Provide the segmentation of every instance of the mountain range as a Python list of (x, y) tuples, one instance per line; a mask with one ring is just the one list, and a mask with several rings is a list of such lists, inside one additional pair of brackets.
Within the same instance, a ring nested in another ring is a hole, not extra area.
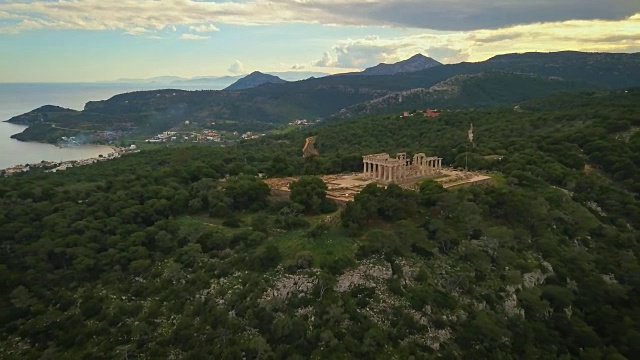
[(426, 58), (416, 56), (394, 67), (378, 66), (367, 72), (408, 70), (414, 64), (431, 67), (418, 71), (373, 76), (362, 73), (348, 76), (328, 76), (278, 84), (268, 83), (253, 88), (231, 91), (200, 91), (164, 90), (137, 92), (117, 95), (107, 100), (87, 102), (84, 110), (72, 116), (63, 116), (59, 113), (40, 112), (47, 116), (46, 124), (29, 120), (39, 117), (18, 116), (9, 121), (33, 126), (14, 137), (23, 140), (43, 140), (36, 133), (46, 134), (52, 124), (61, 127), (76, 128), (66, 124), (72, 123), (83, 128), (104, 129), (126, 129), (141, 133), (163, 131), (188, 119), (197, 122), (209, 122), (219, 120), (231, 120), (241, 129), (249, 131), (256, 125), (261, 129), (278, 126), (297, 118), (325, 118), (336, 115), (351, 116), (374, 113), (383, 113), (429, 107), (450, 108), (467, 108), (514, 104), (529, 99), (558, 93), (640, 86), (640, 53), (628, 54), (566, 52), (551, 53), (532, 53), (500, 55), (483, 62), (438, 65)]
[[(131, 78), (124, 78), (108, 81), (104, 83), (150, 84), (158, 84), (170, 86), (185, 85), (203, 85), (211, 89), (222, 89), (251, 74), (243, 75), (221, 76), (200, 76), (189, 78), (174, 76), (160, 76), (156, 77), (139, 79)], [(286, 81), (295, 81), (304, 80), (313, 77), (323, 77), (331, 74), (321, 72), (299, 71), (287, 71), (285, 72), (269, 72), (268, 74), (278, 77)]]

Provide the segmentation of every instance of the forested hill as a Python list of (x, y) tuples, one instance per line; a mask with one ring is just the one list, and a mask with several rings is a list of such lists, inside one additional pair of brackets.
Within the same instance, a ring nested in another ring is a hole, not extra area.
[[(48, 123), (37, 125), (16, 136), (20, 140), (47, 140), (58, 135), (53, 129), (65, 128), (87, 130), (119, 130), (150, 134), (166, 130), (187, 120), (207, 123), (218, 120), (229, 120), (243, 123), (260, 122), (260, 128), (273, 128), (297, 118), (315, 119), (328, 117), (350, 107), (399, 92), (415, 89), (428, 89), (455, 76), (497, 72), (532, 75), (534, 79), (560, 78), (566, 82), (546, 82), (543, 88), (540, 80), (533, 80), (532, 85), (513, 82), (486, 82), (497, 87), (487, 91), (471, 92), (450, 104), (459, 107), (493, 106), (553, 93), (575, 87), (574, 82), (585, 83), (592, 87), (617, 88), (640, 86), (640, 54), (620, 54), (562, 52), (549, 54), (539, 53), (503, 55), (483, 62), (440, 65), (421, 71), (391, 75), (369, 76), (362, 75), (346, 76), (331, 76), (281, 84), (268, 84), (250, 89), (235, 91), (197, 91), (163, 90), (123, 94), (104, 101), (89, 102), (81, 113), (73, 116), (48, 113)], [(415, 105), (420, 108), (431, 105), (425, 104)], [(519, 96), (504, 96), (511, 93)]]
[(569, 81), (558, 78), (551, 78), (527, 74), (494, 71), (490, 72), (468, 75), (458, 75), (450, 78), (429, 88), (420, 88), (396, 92), (341, 110), (339, 116), (344, 117), (362, 116), (372, 114), (399, 113), (418, 109), (423, 110), (428, 107), (442, 109), (484, 108), (499, 105), (517, 104), (528, 99), (560, 93), (577, 92), (598, 89), (594, 86), (581, 82)]
[[(640, 192), (640, 91), (594, 92), (527, 102), (516, 112), (511, 107), (446, 113), (435, 119), (373, 117), (335, 123), (313, 129), (320, 156), (302, 159), (305, 131), (244, 142), (233, 148), (192, 147), (145, 151), (118, 159), (56, 173), (33, 173), (0, 180), (0, 358), (110, 359), (114, 358), (251, 359), (347, 358), (546, 359), (633, 359), (640, 351), (640, 267), (639, 263)], [(323, 185), (314, 177), (303, 178), (292, 187), (291, 202), (270, 198), (267, 186), (255, 175), (281, 176), (362, 170), (362, 154), (386, 151), (424, 152), (444, 157), (445, 164), (461, 165), (468, 148), (470, 168), (491, 171), (496, 185), (447, 191), (428, 180), (417, 191), (369, 186), (341, 211), (326, 201)], [(475, 147), (465, 141), (469, 123), (473, 123)]]

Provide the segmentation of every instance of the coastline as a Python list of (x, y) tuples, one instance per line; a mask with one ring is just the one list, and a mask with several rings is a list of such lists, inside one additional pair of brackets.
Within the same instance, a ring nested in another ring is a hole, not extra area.
[(31, 168), (46, 168), (45, 172), (55, 172), (65, 170), (72, 167), (83, 166), (94, 164), (94, 163), (118, 158), (125, 154), (140, 152), (135, 148), (122, 148), (112, 145), (95, 145), (85, 144), (83, 145), (78, 145), (75, 147), (95, 147), (108, 148), (110, 152), (103, 154), (98, 154), (98, 156), (85, 157), (81, 159), (76, 159), (57, 162), (58, 161), (43, 160), (36, 162), (15, 165), (6, 168), (0, 169), (4, 176), (10, 176), (19, 173), (31, 171)]

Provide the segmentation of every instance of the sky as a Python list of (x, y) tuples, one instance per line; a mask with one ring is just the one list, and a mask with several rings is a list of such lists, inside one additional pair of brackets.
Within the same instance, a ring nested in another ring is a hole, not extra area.
[(384, 62), (391, 63), (422, 53), (444, 63), (456, 63), (464, 61), (482, 61), (499, 54), (538, 51), (640, 52), (640, 0), (275, 0), (0, 0), (0, 82), (84, 82), (160, 76), (196, 77), (244, 74), (254, 71), (315, 71), (335, 73), (359, 70)]

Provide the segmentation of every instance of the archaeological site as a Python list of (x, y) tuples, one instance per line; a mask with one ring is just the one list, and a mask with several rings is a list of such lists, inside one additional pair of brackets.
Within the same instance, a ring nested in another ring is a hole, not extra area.
[[(370, 183), (375, 183), (385, 186), (393, 183), (408, 189), (417, 190), (419, 183), (423, 180), (430, 178), (439, 183), (445, 188), (449, 189), (462, 186), (485, 185), (492, 183), (492, 178), (487, 175), (444, 167), (442, 163), (442, 158), (427, 156), (423, 153), (418, 153), (409, 158), (406, 153), (398, 153), (395, 158), (385, 153), (363, 155), (363, 173), (325, 175), (321, 176), (327, 187), (327, 197), (338, 202), (352, 201), (356, 195)], [(288, 196), (289, 190), (289, 184), (298, 180), (297, 176), (285, 178), (273, 178), (265, 180), (274, 194)]]

